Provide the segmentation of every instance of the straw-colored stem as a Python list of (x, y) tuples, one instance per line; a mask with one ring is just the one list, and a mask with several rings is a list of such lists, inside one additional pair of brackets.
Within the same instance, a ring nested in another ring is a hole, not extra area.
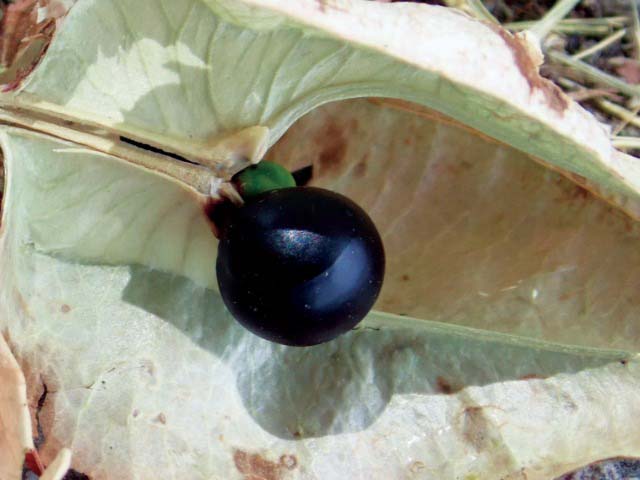
[(640, 138), (636, 137), (630, 137), (616, 136), (611, 139), (612, 143), (615, 148), (624, 149), (640, 149)]
[(567, 16), (568, 13), (572, 11), (580, 0), (558, 0), (555, 4), (543, 17), (530, 28), (530, 31), (536, 35), (539, 39), (544, 39), (563, 18)]
[[(618, 135), (630, 122), (626, 119), (622, 119), (616, 126), (613, 130), (612, 134), (614, 135)], [(630, 110), (630, 111), (632, 115), (633, 116), (629, 118), (638, 118), (638, 115), (640, 111), (640, 105), (639, 105)]]
[(613, 94), (607, 89), (595, 89), (586, 87), (579, 83), (565, 77), (561, 77), (556, 80), (558, 84), (566, 89), (576, 89), (567, 93), (575, 100), (580, 102), (595, 98), (611, 96)]
[(640, 127), (640, 118), (632, 112), (621, 106), (617, 104), (607, 100), (601, 98), (596, 100), (596, 104), (603, 110), (610, 114), (614, 115), (623, 120), (629, 124)]
[(564, 77), (559, 77), (557, 81), (557, 83), (566, 88), (587, 88), (575, 81)]
[(606, 73), (580, 60), (575, 59), (570, 56), (558, 51), (550, 51), (546, 53), (551, 60), (567, 65), (578, 71), (591, 80), (598, 83), (612, 87), (629, 96), (640, 96), (640, 86), (632, 85), (612, 75)]
[[(606, 35), (610, 34), (612, 29), (621, 28), (627, 25), (629, 21), (628, 17), (621, 16), (609, 17), (589, 19), (562, 19), (553, 26), (552, 31), (560, 33), (573, 34), (598, 35)], [(503, 26), (508, 29), (516, 31), (531, 29), (537, 23), (534, 21), (507, 22)]]
[(597, 43), (592, 46), (581, 51), (573, 55), (572, 58), (578, 60), (588, 57), (608, 47), (625, 36), (628, 31), (625, 29), (621, 29)]

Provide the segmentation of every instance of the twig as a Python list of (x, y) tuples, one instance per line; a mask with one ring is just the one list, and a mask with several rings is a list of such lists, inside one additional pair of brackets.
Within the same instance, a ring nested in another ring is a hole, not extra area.
[(540, 39), (543, 39), (550, 33), (557, 23), (561, 21), (568, 13), (572, 11), (580, 0), (559, 0), (544, 16), (529, 29), (533, 33)]
[(605, 111), (622, 119), (628, 123), (637, 127), (640, 127), (640, 118), (632, 112), (623, 107), (619, 105), (601, 98), (596, 100), (597, 105)]
[(636, 137), (632, 137), (616, 136), (611, 139), (612, 143), (615, 148), (626, 149), (640, 149), (640, 138)]
[[(613, 130), (612, 133), (613, 135), (617, 135), (630, 123), (628, 120), (622, 119), (616, 126)], [(633, 118), (637, 118), (638, 114), (640, 111), (640, 105), (635, 106), (631, 111), (632, 116), (633, 114)]]
[[(621, 28), (627, 25), (629, 19), (624, 16), (617, 16), (613, 17), (608, 17), (588, 19), (562, 19), (553, 26), (552, 31), (560, 33), (573, 34), (598, 35), (608, 35), (613, 28)], [(534, 27), (537, 21), (522, 21), (506, 23), (503, 26), (508, 29), (518, 31), (529, 29)]]
[(610, 98), (617, 98), (617, 96), (609, 90), (603, 89), (593, 89), (585, 88), (580, 90), (571, 92), (569, 94), (570, 97), (576, 101), (580, 102), (597, 98), (607, 97)]
[(592, 46), (581, 51), (571, 56), (574, 59), (579, 60), (594, 54), (606, 48), (612, 44), (619, 40), (626, 35), (627, 31), (626, 29), (621, 29)]
[(621, 98), (613, 92), (605, 89), (591, 89), (573, 80), (563, 77), (559, 77), (556, 82), (566, 89), (576, 89), (567, 93), (568, 95), (576, 101), (582, 101), (600, 97)]
[(549, 58), (560, 63), (567, 65), (580, 72), (585, 76), (596, 82), (612, 87), (629, 96), (640, 96), (640, 86), (632, 85), (612, 75), (606, 73), (580, 60), (575, 59), (570, 56), (560, 52), (551, 50), (546, 53)]
[(476, 18), (487, 21), (492, 23), (499, 24), (499, 22), (484, 5), (481, 0), (444, 0), (448, 7), (456, 8), (464, 11)]

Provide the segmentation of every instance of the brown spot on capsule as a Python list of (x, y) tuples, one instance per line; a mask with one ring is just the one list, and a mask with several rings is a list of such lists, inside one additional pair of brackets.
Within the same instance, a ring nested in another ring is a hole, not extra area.
[(543, 379), (547, 378), (546, 377), (535, 373), (528, 373), (530, 374), (526, 374), (519, 377), (520, 380), (542, 379)]
[(490, 427), (482, 407), (476, 406), (464, 408), (462, 422), (462, 433), (465, 441), (474, 447), (478, 451), (484, 450), (488, 445)]
[(512, 53), (515, 62), (518, 68), (527, 81), (531, 91), (538, 90), (542, 92), (547, 100), (547, 104), (555, 111), (562, 113), (569, 107), (569, 102), (568, 98), (557, 85), (539, 75), (538, 66), (527, 49), (524, 39), (512, 34), (498, 25), (487, 24), (500, 36)]
[(250, 454), (241, 450), (235, 450), (233, 458), (236, 469), (244, 476), (244, 480), (279, 480), (282, 478), (281, 473), (282, 465), (263, 458), (260, 454)]
[(71, 311), (71, 307), (69, 305), (65, 304), (64, 304), (60, 306), (60, 311), (65, 314), (70, 312)]
[(438, 376), (436, 379), (437, 388), (439, 393), (448, 394), (452, 394), (457, 392), (461, 390), (462, 388), (458, 386), (454, 385), (442, 376)]
[(345, 161), (347, 149), (347, 142), (342, 128), (333, 123), (329, 123), (323, 131), (322, 130), (315, 140), (322, 147), (318, 156), (318, 162), (321, 169), (324, 172), (338, 171)]

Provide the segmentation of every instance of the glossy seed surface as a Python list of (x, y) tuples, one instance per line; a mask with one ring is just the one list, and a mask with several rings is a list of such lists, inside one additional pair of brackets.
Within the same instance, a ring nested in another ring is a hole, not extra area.
[(271, 191), (250, 199), (230, 216), (219, 245), (217, 264), (218, 283), (225, 304), (238, 321), (257, 335), (272, 341), (289, 345), (306, 346), (326, 342), (351, 329), (368, 313), (377, 298), (383, 281), (385, 262), (383, 246), (375, 225), (364, 211), (348, 198), (327, 190), (310, 187), (295, 187)]

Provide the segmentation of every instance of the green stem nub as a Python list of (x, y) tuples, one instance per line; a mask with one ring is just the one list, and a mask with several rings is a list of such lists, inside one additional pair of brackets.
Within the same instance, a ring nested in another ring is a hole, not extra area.
[(241, 196), (246, 199), (271, 190), (279, 189), (296, 186), (296, 182), (290, 172), (283, 167), (275, 163), (267, 161), (262, 161), (259, 163), (249, 167), (237, 174), (233, 180), (236, 185)]

